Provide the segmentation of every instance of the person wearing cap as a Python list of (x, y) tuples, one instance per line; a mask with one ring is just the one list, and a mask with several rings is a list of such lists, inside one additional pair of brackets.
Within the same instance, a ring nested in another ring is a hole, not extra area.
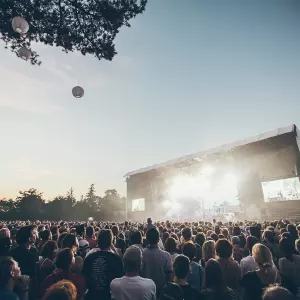
[(110, 286), (111, 290), (111, 295), (112, 299), (119, 300), (156, 300), (156, 287), (153, 281), (150, 279), (140, 277), (140, 271), (142, 263), (142, 252), (139, 247), (135, 246), (130, 246), (126, 251), (123, 257), (123, 260), (126, 273), (122, 278), (117, 278), (112, 281)]
[(77, 254), (83, 258), (85, 258), (86, 254), (91, 250), (90, 247), (89, 243), (85, 238), (85, 229), (84, 224), (80, 224), (80, 225), (76, 227), (76, 233), (79, 245), (78, 249)]

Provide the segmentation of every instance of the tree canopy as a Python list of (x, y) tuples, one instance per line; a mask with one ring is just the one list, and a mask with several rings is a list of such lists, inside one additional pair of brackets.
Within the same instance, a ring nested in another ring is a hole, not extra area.
[(49, 220), (86, 220), (90, 217), (93, 217), (98, 220), (114, 220), (125, 214), (126, 202), (126, 197), (120, 197), (116, 189), (112, 189), (105, 191), (104, 196), (97, 196), (94, 184), (91, 184), (85, 196), (82, 195), (79, 201), (76, 201), (73, 188), (67, 191), (66, 195), (58, 195), (51, 201), (45, 201), (42, 193), (33, 188), (26, 191), (20, 191), (18, 196), (15, 200), (11, 199), (0, 199), (0, 220), (12, 220), (17, 219), (26, 220), (30, 219)]
[[(17, 54), (20, 47), (25, 47), (31, 50), (32, 54), (31, 59), (31, 64), (41, 64), (38, 54), (31, 49), (31, 42), (40, 42), (48, 45), (60, 47), (66, 52), (71, 51), (80, 51), (83, 55), (90, 54), (99, 59), (112, 60), (117, 53), (115, 47), (114, 40), (119, 31), (122, 26), (130, 26), (129, 21), (144, 11), (148, 0), (39, 0), (1, 0), (0, 11), (0, 38), (6, 43), (6, 48), (10, 48), (13, 52)], [(13, 30), (11, 23), (14, 16), (21, 16), (26, 19), (30, 26), (28, 33), (24, 36), (20, 35)]]

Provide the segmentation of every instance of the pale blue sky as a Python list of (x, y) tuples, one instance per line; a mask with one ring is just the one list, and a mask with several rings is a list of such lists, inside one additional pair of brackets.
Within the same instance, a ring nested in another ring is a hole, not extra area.
[[(215, 146), (293, 123), (299, 124), (300, 95), (300, 0), (150, 0), (145, 12), (132, 22), (132, 27), (122, 29), (116, 40), (118, 53), (113, 62), (100, 62), (92, 57), (84, 57), (77, 53), (65, 55), (60, 49), (35, 45), (43, 61), (42, 67), (34, 67), (17, 58), (1, 46), (0, 78), (1, 82), (0, 97), (0, 196), (15, 196), (18, 190), (34, 187), (44, 192), (46, 198), (65, 193), (72, 185), (77, 194), (85, 193), (90, 183), (94, 183), (99, 195), (109, 188), (116, 188), (124, 195), (126, 191), (123, 175), (128, 171)], [(71, 90), (78, 80), (85, 89), (85, 97), (79, 100), (72, 97)]]

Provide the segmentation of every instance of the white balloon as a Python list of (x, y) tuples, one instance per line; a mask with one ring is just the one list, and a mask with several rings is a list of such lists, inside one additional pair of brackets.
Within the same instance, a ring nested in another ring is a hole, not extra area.
[(79, 98), (83, 97), (84, 93), (84, 89), (80, 86), (75, 86), (74, 88), (73, 86), (72, 93), (75, 98)]
[(25, 34), (27, 33), (29, 29), (29, 25), (28, 23), (23, 17), (17, 16), (18, 17), (14, 17), (12, 21), (12, 26), (15, 31), (20, 34)]
[(28, 48), (24, 47), (21, 47), (18, 51), (18, 53), (19, 57), (20, 57), (25, 60), (28, 60), (31, 56), (31, 52)]

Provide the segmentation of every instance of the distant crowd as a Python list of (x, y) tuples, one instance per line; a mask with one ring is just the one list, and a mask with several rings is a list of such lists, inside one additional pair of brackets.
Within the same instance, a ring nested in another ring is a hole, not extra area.
[(130, 222), (116, 223), (112, 222), (48, 221), (18, 221), (0, 222), (0, 300), (111, 300), (184, 300), (282, 300), (297, 299), (300, 295), (300, 225), (284, 220), (279, 220), (272, 222), (219, 222), (214, 219), (210, 222), (199, 221), (191, 222), (174, 222), (170, 221), (154, 222), (150, 218), (145, 222)]

